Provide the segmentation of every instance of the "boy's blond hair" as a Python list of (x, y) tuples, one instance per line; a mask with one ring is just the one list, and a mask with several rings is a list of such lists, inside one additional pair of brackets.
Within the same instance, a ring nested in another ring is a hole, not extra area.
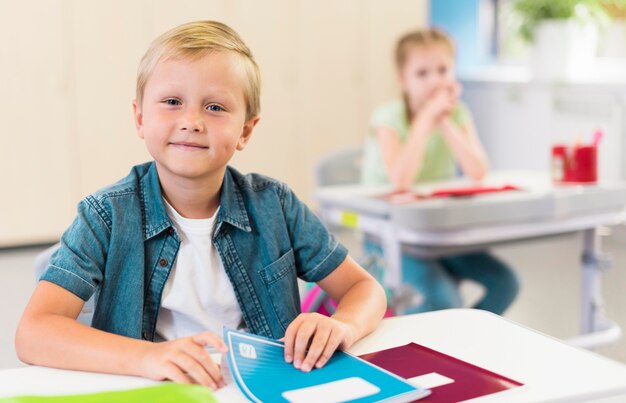
[(258, 67), (249, 48), (245, 44), (238, 34), (231, 27), (219, 22), (206, 20), (187, 23), (174, 28), (157, 37), (152, 43), (140, 61), (137, 75), (136, 94), (137, 105), (141, 105), (146, 84), (157, 63), (169, 59), (197, 59), (215, 51), (223, 51), (230, 52), (237, 56), (245, 76), (244, 83), (244, 94), (246, 102), (246, 120), (258, 116), (260, 112), (260, 75)]
[(395, 53), (395, 60), (397, 68), (402, 68), (408, 59), (409, 49), (417, 47), (427, 47), (435, 45), (441, 45), (445, 47), (450, 51), (450, 55), (454, 57), (455, 49), (454, 44), (451, 38), (446, 33), (439, 29), (435, 28), (428, 28), (407, 33), (397, 41)]

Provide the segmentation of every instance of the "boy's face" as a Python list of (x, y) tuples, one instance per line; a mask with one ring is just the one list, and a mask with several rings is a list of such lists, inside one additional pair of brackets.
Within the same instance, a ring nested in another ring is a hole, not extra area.
[(452, 83), (454, 79), (453, 62), (453, 58), (449, 50), (446, 46), (437, 44), (428, 46), (416, 46), (408, 51), (408, 56), (404, 65), (399, 72), (400, 83), (403, 91), (407, 94), (412, 105), (420, 105), (425, 101), (436, 91)]
[(159, 62), (155, 67), (145, 86), (142, 104), (133, 103), (138, 136), (144, 140), (149, 152), (155, 160), (160, 172), (182, 178), (198, 179), (221, 173), (236, 150), (243, 150), (259, 117), (246, 121), (246, 106), (242, 81), (245, 75), (237, 69), (235, 56), (226, 52), (214, 52), (195, 60), (179, 60), (171, 59)]

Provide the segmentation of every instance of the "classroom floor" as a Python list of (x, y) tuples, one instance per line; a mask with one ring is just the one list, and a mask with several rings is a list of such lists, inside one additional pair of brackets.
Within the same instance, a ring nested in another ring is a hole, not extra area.
[[(522, 290), (517, 300), (504, 316), (526, 326), (559, 338), (566, 338), (577, 333), (579, 314), (580, 274), (579, 257), (581, 241), (580, 235), (563, 236), (503, 246), (492, 251), (516, 268), (522, 283)], [(43, 247), (0, 251), (0, 368), (9, 368), (22, 365), (14, 354), (13, 337), (17, 323), (34, 285), (32, 266), (33, 259)], [(613, 229), (613, 234), (603, 238), (604, 250), (611, 254), (615, 263), (613, 268), (604, 274), (603, 286), (607, 315), (616, 321), (626, 330), (626, 227)], [(626, 363), (626, 336), (619, 341), (597, 351), (609, 357)], [(467, 285), (462, 290), (469, 300), (477, 298), (480, 292), (478, 288)], [(344, 239), (348, 246), (358, 244), (349, 237)]]

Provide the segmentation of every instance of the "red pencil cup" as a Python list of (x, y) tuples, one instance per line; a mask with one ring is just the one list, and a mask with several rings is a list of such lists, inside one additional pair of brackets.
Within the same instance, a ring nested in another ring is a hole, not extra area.
[(552, 149), (552, 177), (555, 182), (572, 183), (593, 183), (597, 181), (597, 147), (593, 145), (577, 145), (572, 147), (564, 145), (555, 145)]

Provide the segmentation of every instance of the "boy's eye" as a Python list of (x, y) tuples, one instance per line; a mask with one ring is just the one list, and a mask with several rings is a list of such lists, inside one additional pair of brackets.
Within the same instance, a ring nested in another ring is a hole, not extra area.
[(207, 106), (207, 110), (214, 112), (220, 112), (224, 110), (222, 107), (216, 104), (211, 104)]
[(445, 75), (447, 72), (447, 68), (448, 67), (443, 66), (439, 67), (438, 71), (440, 75)]
[(164, 102), (165, 104), (173, 106), (179, 105), (181, 104), (179, 100), (173, 99), (166, 99)]
[(422, 78), (428, 75), (428, 71), (425, 69), (421, 69), (417, 71), (417, 76), (421, 78)]

